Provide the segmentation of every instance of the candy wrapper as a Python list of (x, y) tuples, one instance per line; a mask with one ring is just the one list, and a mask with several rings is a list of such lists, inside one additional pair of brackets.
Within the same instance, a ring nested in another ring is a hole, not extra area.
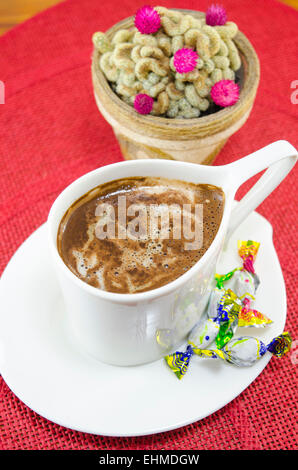
[(238, 315), (242, 308), (240, 300), (237, 297), (230, 289), (226, 291), (215, 288), (215, 289), (211, 296), (211, 305), (209, 304), (206, 316), (203, 316), (202, 320), (194, 327), (189, 336), (188, 341), (203, 349), (203, 344), (210, 344), (215, 340), (217, 348), (222, 348), (233, 336), (238, 324)]
[(250, 240), (246, 241), (240, 240), (238, 242), (238, 252), (243, 261), (243, 269), (248, 272), (255, 274), (254, 266), (254, 262), (259, 249), (260, 244), (261, 243)]
[(241, 302), (231, 289), (226, 290), (215, 287), (211, 293), (211, 294), (207, 310), (208, 317), (213, 319), (219, 316), (223, 321), (228, 321), (230, 317), (229, 313), (239, 312), (241, 308), (242, 303)]
[(238, 327), (250, 327), (252, 326), (257, 327), (263, 327), (273, 323), (272, 320), (257, 310), (252, 308), (251, 307), (251, 300), (247, 296), (243, 301), (243, 305), (239, 313), (238, 320)]
[(218, 304), (225, 292), (225, 290), (221, 288), (215, 287), (212, 291), (210, 297), (207, 310), (207, 314), (209, 318), (213, 318), (217, 317), (217, 312)]
[(260, 243), (255, 241), (249, 240), (248, 241), (238, 240), (238, 253), (243, 262), (243, 266), (240, 268), (236, 268), (225, 275), (215, 274), (216, 288), (224, 294), (224, 284), (232, 278), (232, 290), (241, 301), (242, 307), (238, 315), (238, 327), (245, 327), (251, 326), (258, 327), (263, 327), (273, 322), (268, 317), (252, 307), (255, 297), (256, 292), (260, 283), (259, 278), (255, 271), (254, 264), (259, 249)]
[(233, 291), (229, 289), (223, 295), (218, 303), (217, 309), (217, 313), (220, 324), (218, 335), (216, 336), (215, 340), (217, 348), (221, 349), (234, 335), (235, 332), (238, 325), (238, 321), (239, 313), (241, 309), (241, 303), (238, 298)]
[(224, 288), (224, 284), (233, 277), (235, 272), (241, 268), (235, 268), (235, 269), (223, 275), (215, 274), (216, 286), (218, 289), (222, 289)]
[(165, 359), (168, 365), (179, 379), (183, 377), (187, 371), (191, 358), (194, 354), (203, 358), (220, 359), (225, 362), (233, 364), (239, 367), (244, 367), (251, 366), (257, 362), (262, 356), (268, 352), (279, 358), (285, 355), (290, 350), (291, 346), (292, 340), (288, 332), (285, 332), (276, 337), (267, 345), (257, 338), (246, 336), (232, 339), (229, 343), (225, 345), (223, 349), (208, 350), (208, 349), (203, 350), (195, 345), (189, 344), (185, 353), (179, 352), (166, 356)]
[(258, 277), (256, 274), (254, 275), (244, 270), (238, 270), (235, 274), (233, 281), (233, 288), (236, 294), (239, 298), (243, 299), (248, 296), (253, 300), (260, 282)]
[(190, 344), (194, 344), (203, 349), (206, 348), (214, 341), (218, 334), (220, 329), (220, 322), (218, 318), (210, 319), (208, 318), (198, 323), (198, 325), (194, 327), (189, 336), (188, 341)]
[(246, 241), (240, 240), (238, 242), (238, 253), (243, 262), (242, 268), (236, 268), (228, 273), (223, 275), (215, 274), (216, 286), (219, 288), (223, 288), (225, 283), (233, 277), (233, 290), (239, 298), (243, 298), (247, 295), (254, 296), (260, 283), (259, 278), (255, 272), (254, 263), (259, 249), (260, 243), (250, 240)]
[(194, 354), (193, 349), (195, 347), (202, 349), (207, 348), (217, 337), (220, 331), (220, 326), (222, 322), (222, 313), (219, 313), (215, 318), (209, 318), (205, 314), (198, 323), (192, 330), (188, 338), (188, 345), (185, 352), (178, 352), (167, 356), (164, 358), (179, 379), (186, 373), (191, 356)]
[(242, 300), (230, 289), (227, 290), (216, 288), (212, 291), (207, 311), (208, 317), (215, 320), (217, 319), (217, 324), (220, 325), (217, 337), (215, 339), (217, 348), (221, 348), (233, 337), (237, 327), (253, 327), (265, 326), (273, 322), (270, 319), (257, 310), (251, 307), (251, 300), (249, 296)]
[[(254, 295), (260, 282), (254, 268), (254, 263), (260, 244), (254, 241), (242, 241), (238, 242), (238, 252), (243, 262), (243, 266), (235, 269), (224, 275), (215, 275), (216, 285), (211, 294), (206, 312), (191, 332), (188, 338), (188, 345), (185, 352), (176, 352), (165, 357), (166, 362), (180, 380), (186, 372), (191, 358), (195, 354), (202, 357), (218, 358), (238, 366), (251, 366), (268, 351), (279, 358), (291, 348), (291, 339), (289, 334), (285, 333), (273, 339), (271, 343), (267, 346), (261, 341), (256, 338), (246, 336), (232, 339), (238, 326), (243, 327), (252, 326), (256, 327), (269, 325), (273, 321), (257, 310), (252, 308), (252, 303), (255, 299)], [(233, 289), (224, 290), (224, 284), (231, 279)], [(206, 349), (215, 342), (216, 349)]]
[(288, 332), (285, 332), (275, 338), (266, 346), (261, 340), (253, 337), (245, 336), (232, 339), (221, 351), (220, 349), (214, 350), (204, 350), (196, 348), (193, 349), (193, 353), (204, 358), (211, 358), (215, 359), (218, 358), (235, 365), (241, 367), (253, 366), (267, 351), (279, 358), (285, 355), (291, 349), (292, 339)]

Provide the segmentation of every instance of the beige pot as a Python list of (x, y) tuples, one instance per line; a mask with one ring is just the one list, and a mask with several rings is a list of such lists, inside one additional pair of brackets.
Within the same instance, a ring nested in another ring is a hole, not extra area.
[[(122, 153), (125, 159), (159, 158), (179, 160), (203, 164), (211, 164), (218, 153), (231, 135), (237, 131), (246, 121), (251, 111), (257, 90), (260, 73), (258, 57), (252, 45), (243, 33), (238, 32), (234, 40), (240, 52), (244, 70), (244, 78), (239, 100), (234, 106), (225, 108), (215, 113), (202, 117), (190, 119), (175, 119), (138, 114), (134, 109), (119, 98), (114, 92), (99, 67), (100, 52), (94, 50), (92, 62), (92, 78), (96, 103), (102, 115), (112, 126), (121, 148)], [(129, 17), (115, 25), (106, 32), (107, 36), (112, 38), (119, 29), (126, 29), (133, 26), (133, 17)], [(201, 12), (179, 10), (185, 12), (190, 13), (194, 16), (202, 16)]]

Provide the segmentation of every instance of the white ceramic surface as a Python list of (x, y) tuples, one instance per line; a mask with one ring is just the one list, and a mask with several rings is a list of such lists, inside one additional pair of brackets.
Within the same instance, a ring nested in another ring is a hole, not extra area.
[[(77, 430), (97, 434), (115, 436), (130, 436), (152, 434), (180, 427), (206, 417), (231, 401), (240, 393), (258, 376), (270, 359), (270, 354), (266, 355), (251, 368), (239, 368), (214, 360), (204, 360), (193, 356), (189, 371), (180, 382), (162, 359), (145, 365), (126, 367), (120, 367), (104, 364), (90, 357), (74, 343), (67, 327), (65, 307), (49, 254), (46, 227), (42, 226), (19, 248), (9, 263), (0, 282), (0, 370), (6, 383), (23, 402), (39, 414), (58, 424)], [(239, 329), (237, 333), (256, 336), (267, 342), (283, 331), (286, 317), (286, 298), (284, 282), (276, 253), (273, 246), (271, 225), (255, 211), (241, 225), (232, 236), (226, 250), (222, 254), (217, 268), (217, 272), (227, 272), (239, 264), (236, 245), (238, 239), (254, 239), (262, 242), (255, 265), (261, 280), (255, 306), (275, 321), (272, 325), (264, 329)]]
[[(180, 344), (198, 320), (204, 309), (208, 299), (217, 261), (225, 239), (226, 233), (231, 234), (241, 221), (265, 199), (290, 171), (297, 159), (297, 150), (286, 141), (278, 141), (246, 157), (224, 166), (206, 166), (183, 162), (176, 162), (168, 160), (137, 160), (118, 163), (100, 168), (81, 177), (65, 189), (56, 200), (51, 209), (48, 220), (50, 249), (65, 301), (69, 324), (77, 341), (94, 357), (108, 363), (118, 365), (135, 365), (149, 362), (158, 359)], [(119, 294), (107, 292), (93, 287), (77, 278), (67, 267), (59, 256), (57, 248), (57, 232), (61, 219), (71, 204), (87, 192), (100, 184), (120, 178), (133, 176), (158, 176), (200, 183), (214, 184), (223, 188), (225, 195), (225, 205), (222, 221), (214, 241), (203, 256), (193, 267), (180, 277), (167, 285), (147, 292), (134, 294)], [(246, 195), (232, 214), (232, 205), (235, 193), (239, 186), (253, 175), (268, 167), (269, 168), (252, 189)], [(161, 330), (170, 332), (171, 341), (165, 346), (165, 341), (156, 341)], [(186, 305), (195, 305), (195, 309), (189, 310)]]

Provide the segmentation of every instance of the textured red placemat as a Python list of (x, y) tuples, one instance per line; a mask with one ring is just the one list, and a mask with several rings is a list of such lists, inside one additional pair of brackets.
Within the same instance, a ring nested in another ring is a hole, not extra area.
[[(91, 35), (95, 30), (105, 30), (115, 22), (134, 13), (144, 2), (133, 0), (69, 0), (28, 21), (0, 38), (0, 78), (6, 85), (6, 105), (0, 105), (0, 179), (1, 183), (0, 202), (0, 266), (1, 272), (18, 246), (46, 219), (49, 208), (60, 191), (77, 177), (96, 168), (122, 159), (117, 143), (109, 126), (99, 114), (93, 99), (90, 75)], [(224, 408), (206, 419), (175, 431), (141, 438), (111, 438), (94, 436), (73, 431), (56, 425), (37, 415), (20, 402), (0, 377), (0, 449), (290, 449), (297, 448), (297, 436), (294, 424), (297, 415), (295, 362), (293, 353), (280, 361), (273, 359), (258, 379), (235, 400)], [(273, 141), (285, 138), (298, 148), (298, 106), (291, 102), (291, 82), (298, 79), (297, 12), (273, 0), (224, 0), (230, 19), (235, 20), (254, 45), (260, 58), (262, 71), (261, 82), (254, 109), (249, 120), (241, 130), (231, 138), (216, 160), (216, 164), (228, 163)], [(296, 339), (297, 271), (294, 254), (297, 243), (295, 237), (297, 210), (296, 169), (258, 209), (274, 226), (274, 241), (285, 277), (288, 299), (288, 314), (287, 327)], [(162, 5), (204, 10), (211, 2), (180, 1), (162, 1)], [(249, 183), (239, 192), (241, 196)]]

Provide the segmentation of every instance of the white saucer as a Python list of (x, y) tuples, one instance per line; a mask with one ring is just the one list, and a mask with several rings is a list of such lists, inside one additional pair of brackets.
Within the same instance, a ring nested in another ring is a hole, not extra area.
[[(177, 428), (204, 418), (226, 405), (251, 384), (269, 362), (271, 354), (267, 354), (251, 368), (237, 368), (217, 360), (194, 358), (185, 377), (180, 382), (162, 360), (142, 366), (128, 367), (115, 367), (98, 362), (78, 349), (69, 336), (65, 323), (63, 302), (57, 281), (53, 273), (47, 246), (46, 226), (44, 224), (26, 240), (10, 261), (0, 281), (1, 312), (0, 317), (0, 370), (5, 381), (18, 398), (37, 413), (54, 422), (72, 429), (89, 433), (113, 436), (133, 436), (157, 433)], [(226, 272), (240, 265), (236, 247), (238, 239), (253, 239), (262, 242), (255, 267), (261, 279), (256, 302), (257, 308), (274, 320), (273, 325), (264, 329), (239, 329), (237, 333), (256, 336), (267, 342), (283, 331), (286, 317), (286, 295), (282, 273), (272, 240), (272, 226), (262, 217), (254, 211), (232, 236), (216, 272)]]

